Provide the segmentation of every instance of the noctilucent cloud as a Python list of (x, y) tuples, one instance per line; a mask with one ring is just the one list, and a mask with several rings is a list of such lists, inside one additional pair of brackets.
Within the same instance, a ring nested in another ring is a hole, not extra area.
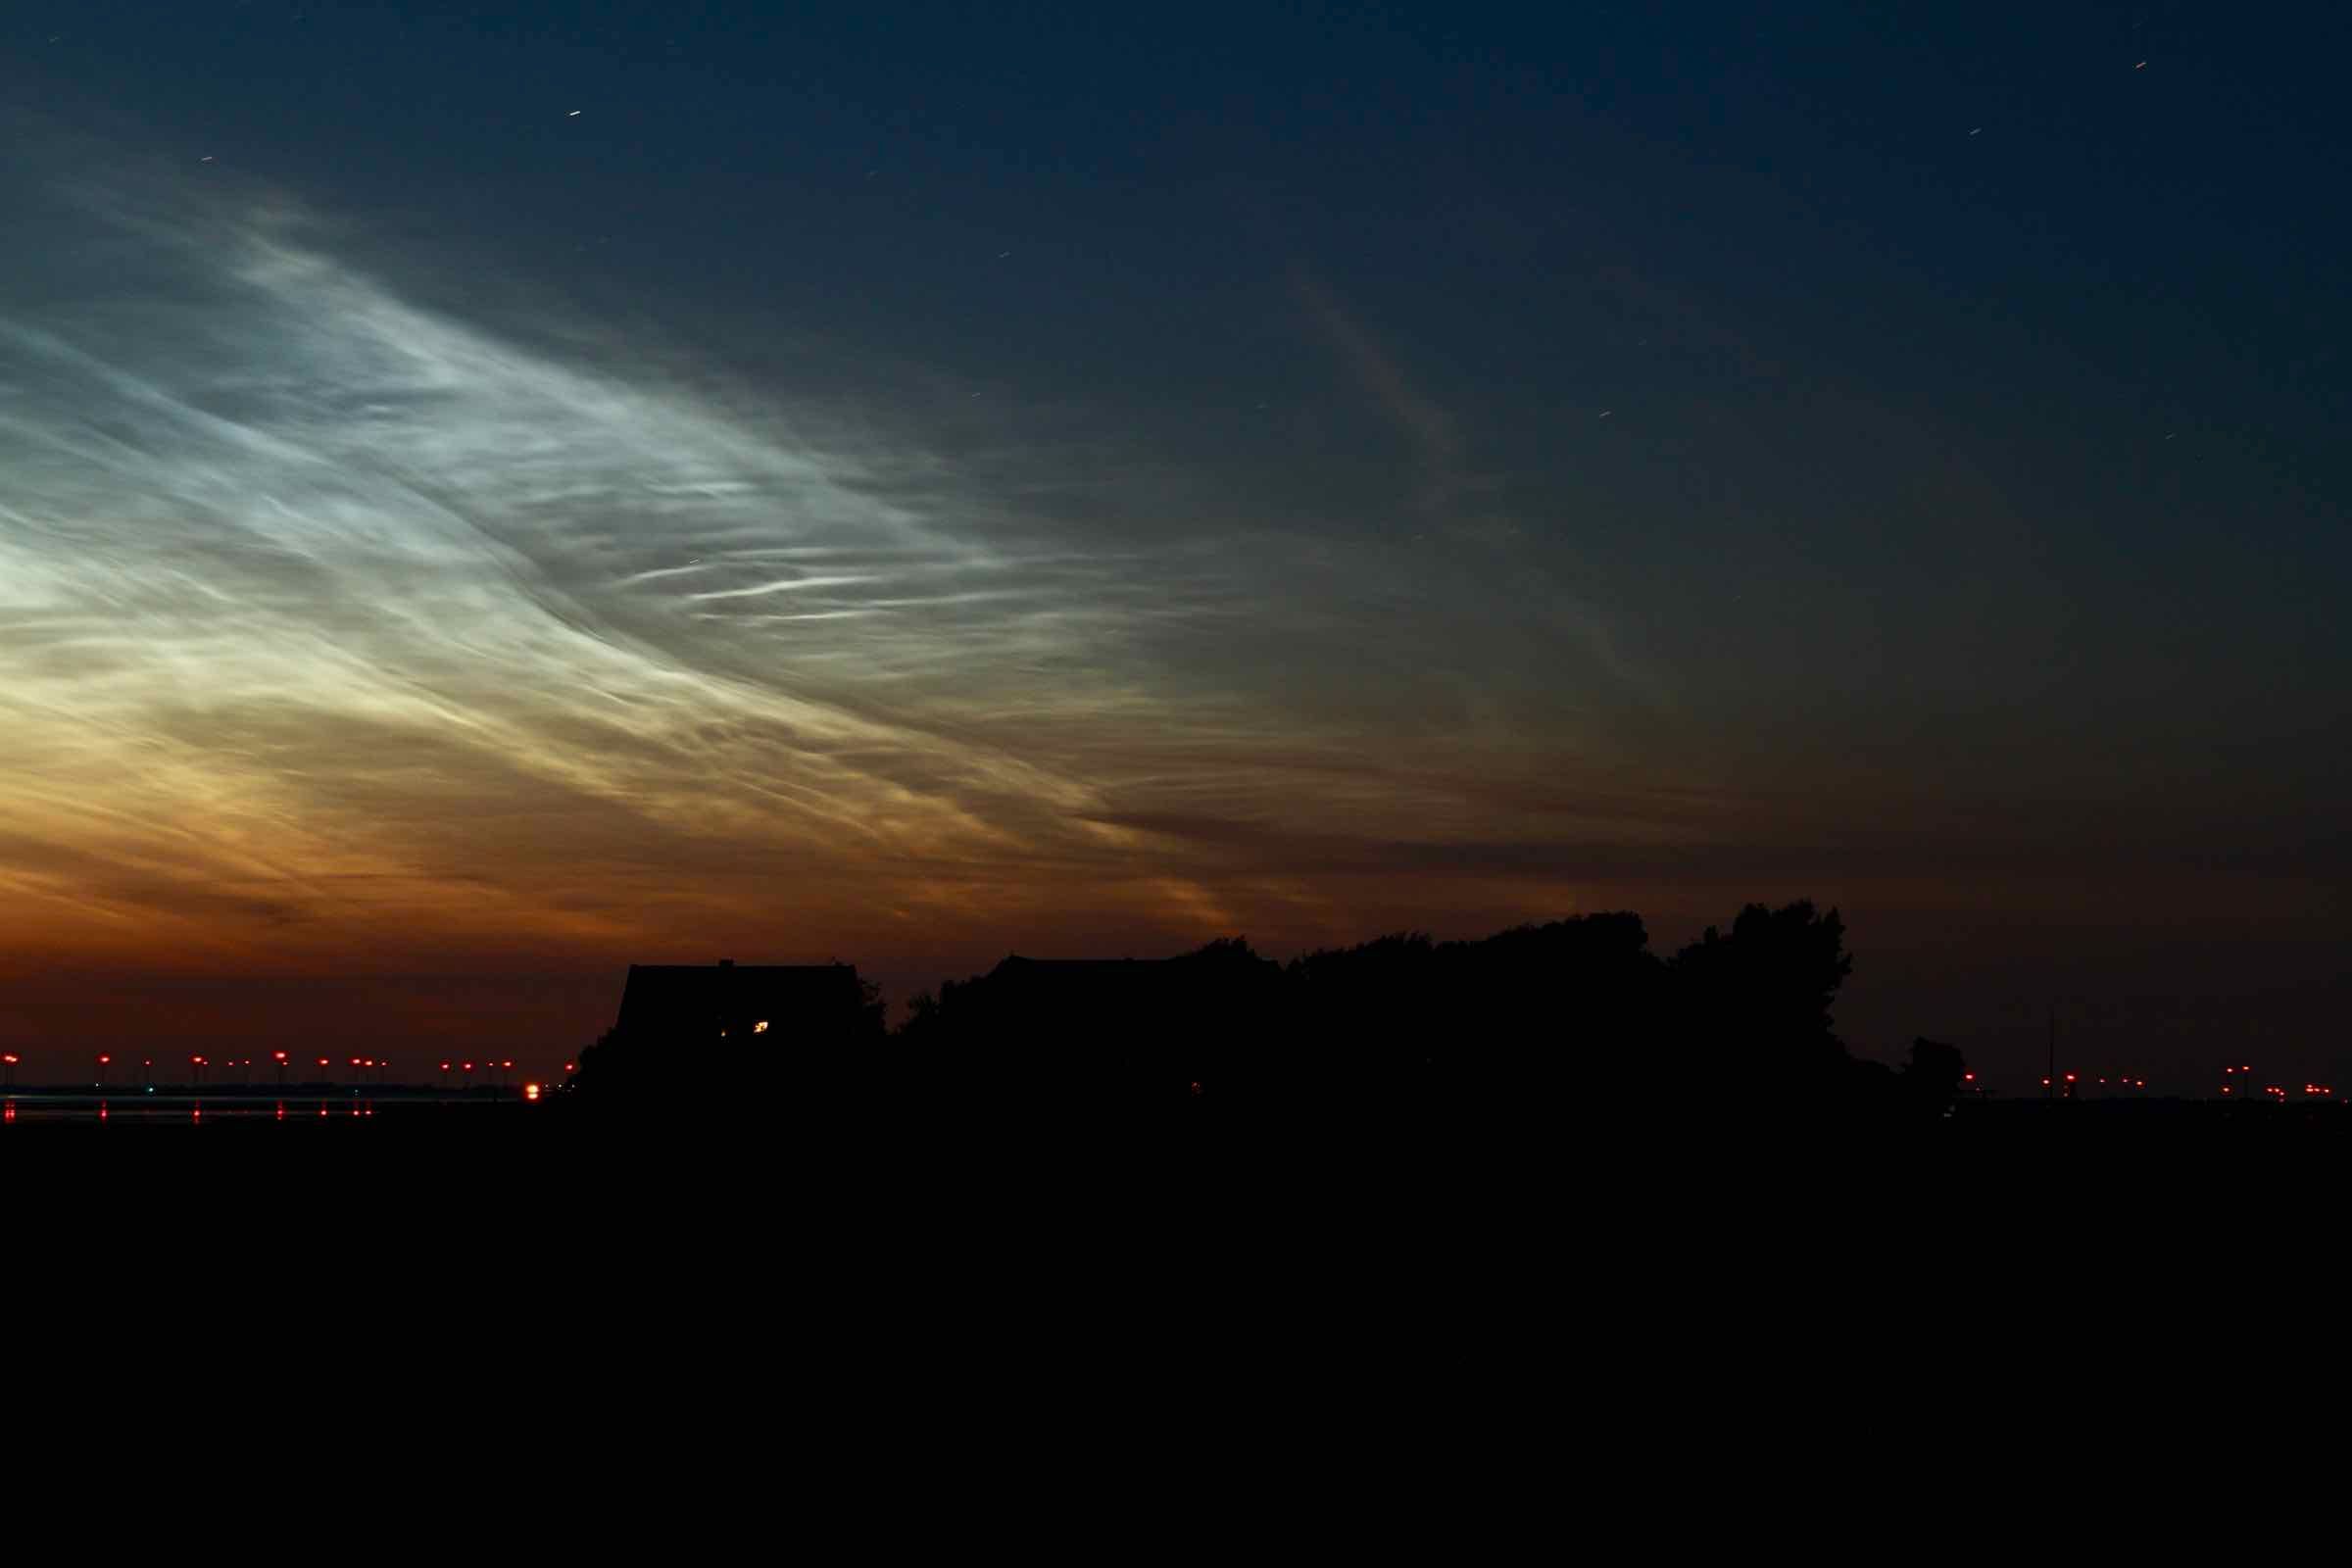
[(635, 6), (308, 8), (94, 3), (4, 38), (0, 274), (0, 1028), (37, 1053), (172, 1009), (192, 1037), (500, 1038), (556, 1058), (606, 1022), (626, 961), (854, 959), (903, 996), (1006, 953), (1154, 954), (1240, 932), (1276, 955), (1411, 926), (1458, 936), (1592, 908), (1640, 908), (1663, 948), (1756, 898), (1840, 905), (1858, 959), (1839, 1024), (1866, 1054), (1929, 1033), (2022, 1073), (2055, 1003), (2089, 1048), (2185, 1077), (2224, 1044), (2335, 1075), (2346, 922), (2346, 307), (2345, 137), (2327, 72), (2347, 24), (2304, 18), (2283, 37), (2180, 6), (2066, 20), (1957, 5), (1896, 22), (1864, 7), (1584, 19), (1458, 6), (1004, 18), (918, 6), (772, 20)]

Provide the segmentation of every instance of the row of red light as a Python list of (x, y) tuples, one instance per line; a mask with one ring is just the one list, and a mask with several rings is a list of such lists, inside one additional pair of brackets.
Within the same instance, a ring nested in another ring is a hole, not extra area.
[[(355, 1068), (389, 1068), (389, 1059), (354, 1057), (348, 1063)], [(0, 1065), (15, 1067), (22, 1061), (19, 1054), (0, 1054)], [(271, 1054), (274, 1063), (282, 1068), (289, 1063), (289, 1053), (280, 1051)], [(201, 1068), (212, 1064), (209, 1056), (191, 1054), (190, 1064)], [(483, 1062), (482, 1066), (513, 1070), (516, 1064), (511, 1059), (495, 1062)], [(223, 1064), (229, 1067), (254, 1066), (253, 1058), (232, 1059)], [(100, 1068), (111, 1067), (112, 1055), (102, 1054), (95, 1058)], [(331, 1058), (320, 1056), (316, 1063), (321, 1069), (331, 1068)], [(565, 1062), (563, 1069), (567, 1074), (576, 1070), (576, 1063)], [(441, 1072), (451, 1071), (452, 1062), (444, 1059), (440, 1064)], [(463, 1062), (464, 1071), (470, 1072), (475, 1069), (476, 1062)], [(153, 1058), (142, 1058), (142, 1066), (152, 1068)]]
[[(2303, 1096), (2315, 1098), (2330, 1098), (2334, 1093), (2331, 1086), (2306, 1082), (2302, 1089)], [(2285, 1087), (2276, 1085), (2265, 1085), (2262, 1092), (2283, 1103), (2290, 1098)], [(2251, 1065), (2241, 1065), (2234, 1067), (2225, 1066), (2225, 1077), (2251, 1074)], [(2234, 1086), (2226, 1084), (2221, 1091), (2225, 1095), (2231, 1094)]]
[[(350, 1058), (349, 1066), (369, 1068), (389, 1067), (389, 1058)], [(515, 1062), (509, 1060), (480, 1063), (485, 1068), (494, 1066), (506, 1070), (514, 1069)], [(22, 1060), (17, 1054), (0, 1054), (0, 1064), (16, 1066)], [(253, 1058), (232, 1059), (223, 1064), (230, 1067), (255, 1065)], [(192, 1065), (211, 1065), (210, 1057), (193, 1054), (189, 1059)], [(280, 1066), (288, 1064), (288, 1054), (281, 1051), (272, 1054), (273, 1060)], [(111, 1066), (112, 1054), (100, 1054), (96, 1059), (100, 1066)], [(331, 1066), (330, 1058), (319, 1057), (317, 1064), (323, 1068)], [(462, 1064), (465, 1071), (473, 1071), (477, 1063), (468, 1061)], [(441, 1071), (450, 1071), (453, 1063), (445, 1060), (440, 1063)], [(567, 1073), (575, 1070), (575, 1063), (565, 1062), (563, 1069)], [(145, 1058), (142, 1065), (153, 1067), (153, 1058)]]
[[(349, 1064), (354, 1067), (389, 1067), (389, 1058), (350, 1058)], [(256, 1064), (253, 1058), (232, 1058), (222, 1064), (231, 1067), (250, 1067)], [(282, 1051), (271, 1053), (272, 1060), (281, 1067), (289, 1063), (289, 1053)], [(192, 1054), (189, 1059), (193, 1065), (211, 1065), (210, 1057)], [(100, 1067), (111, 1065), (111, 1054), (99, 1054), (96, 1059)], [(15, 1065), (20, 1058), (12, 1053), (3, 1058), (6, 1064)], [(323, 1068), (331, 1065), (330, 1057), (318, 1057), (318, 1065)], [(142, 1066), (153, 1067), (153, 1058), (143, 1058)]]

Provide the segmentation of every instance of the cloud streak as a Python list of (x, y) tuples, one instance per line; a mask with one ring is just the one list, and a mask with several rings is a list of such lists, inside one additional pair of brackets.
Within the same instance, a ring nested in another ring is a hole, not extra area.
[[(200, 196), (124, 179), (43, 189), (41, 233), (0, 274), (0, 718), (15, 746), (0, 785), (0, 836), (66, 850), (10, 860), (19, 937), (78, 948), (178, 944), (192, 956), (267, 943), (334, 952), (395, 928), (403, 941), (643, 944), (659, 934), (765, 923), (786, 941), (853, 947), (913, 917), (1004, 926), (1093, 906), (1185, 929), (1313, 899), (1297, 885), (1251, 892), (1231, 866), (1129, 823), (1209, 810), (1257, 823), (1315, 816), (1393, 841), (1544, 830), (1541, 818), (1494, 823), (1474, 781), (1557, 762), (1549, 742), (1498, 734), (1491, 713), (1412, 712), (1453, 612), (1405, 563), (1196, 517), (1114, 537), (1087, 525), (1041, 463), (963, 466), (913, 429), (847, 425), (769, 388), (747, 398), (642, 341), (551, 318), (493, 326), (427, 308), (339, 256), (350, 240), (272, 192), (216, 184)], [(1327, 326), (1426, 453), (1441, 505), (1460, 447), (1449, 425), (1327, 301)], [(1367, 701), (1358, 639), (1387, 643), (1396, 684)], [(1401, 621), (1384, 598), (1417, 594)]]
[[(966, 672), (1017, 658), (1082, 669), (1135, 589), (1099, 562), (1023, 557), (901, 504), (872, 457), (743, 422), (685, 393), (554, 362), (411, 305), (292, 237), (284, 213), (149, 209), (136, 223), (96, 220), (82, 201), (81, 247), (136, 253), (140, 285), (0, 320), (0, 459), (9, 480), (0, 508), (0, 709), (19, 747), (4, 789), (8, 815), (33, 832), (139, 859), (156, 810), (213, 825), (193, 878), (233, 869), (222, 839), (270, 842), (284, 876), (358, 855), (382, 818), (334, 851), (299, 848), (337, 785), (411, 772), (419, 747), (452, 775), (622, 810), (649, 829), (780, 846), (849, 839), (932, 858), (980, 854), (1018, 820), (1092, 803), (1084, 783), (936, 721)], [(316, 742), (329, 718), (340, 746)]]
[(1293, 267), (1291, 283), (1310, 321), (1348, 368), (1352, 378), (1411, 446), (1422, 474), (1420, 505), (1430, 516), (1442, 522), (1453, 522), (1452, 510), (1467, 481), (1460, 468), (1466, 447), (1453, 415), (1418, 388), (1387, 349), (1344, 309), (1329, 287), (1304, 267)]

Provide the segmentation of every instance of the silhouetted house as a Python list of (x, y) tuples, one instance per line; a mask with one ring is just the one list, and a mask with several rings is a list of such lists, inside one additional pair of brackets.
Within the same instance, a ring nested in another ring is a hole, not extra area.
[(952, 1057), (939, 1064), (956, 1092), (971, 1101), (1038, 1110), (1083, 1110), (1124, 1101), (1160, 1102), (1184, 1093), (1193, 1081), (1214, 1080), (1237, 1033), (1257, 1025), (1266, 1015), (1280, 969), (1259, 958), (1195, 955), (1165, 959), (1035, 959), (1013, 955), (984, 975), (954, 989), (947, 1006)]
[(739, 965), (725, 959), (714, 965), (631, 965), (615, 1026), (628, 1036), (660, 1039), (684, 1047), (770, 1037), (765, 1043), (774, 1046), (835, 1032), (863, 1005), (863, 990), (854, 966), (846, 964), (805, 965)]
[(642, 1088), (691, 1081), (745, 1083), (808, 1075), (839, 1066), (849, 1053), (881, 1037), (881, 1004), (852, 965), (742, 965), (726, 959), (714, 965), (631, 965), (615, 1024), (581, 1068), (590, 1088), (607, 1084)]

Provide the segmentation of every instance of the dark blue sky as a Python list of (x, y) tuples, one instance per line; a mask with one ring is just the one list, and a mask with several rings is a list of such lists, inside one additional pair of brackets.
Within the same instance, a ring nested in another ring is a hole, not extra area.
[[(1842, 903), (1861, 957), (1844, 1022), (1865, 1051), (1930, 1032), (2018, 1053), (2020, 999), (2077, 993), (2133, 1018), (2260, 1014), (2320, 1071), (2344, 979), (2347, 528), (2344, 17), (2184, 7), (1409, 7), (1069, 8), (295, 5), (257, 2), (16, 11), (0, 36), (10, 130), (0, 200), (22, 216), (0, 280), (0, 702), (44, 761), (0, 793), (0, 854), (28, 908), (71, 908), (44, 961), (118, 966), (201, 932), (202, 961), (432, 969), (488, 953), (548, 971), (675, 956), (858, 956), (907, 989), (1014, 948), (1155, 950), (1241, 928), (1277, 952), (1411, 923), (1462, 935), (1542, 913), (1631, 905), (1669, 942), (1753, 896)], [(492, 938), (416, 939), (416, 911), (458, 908)], [(161, 844), (124, 825), (161, 810), (210, 824)], [(512, 810), (461, 831), (450, 803), (487, 799)], [(2170, 1048), (2189, 1072), (2215, 1024)]]

